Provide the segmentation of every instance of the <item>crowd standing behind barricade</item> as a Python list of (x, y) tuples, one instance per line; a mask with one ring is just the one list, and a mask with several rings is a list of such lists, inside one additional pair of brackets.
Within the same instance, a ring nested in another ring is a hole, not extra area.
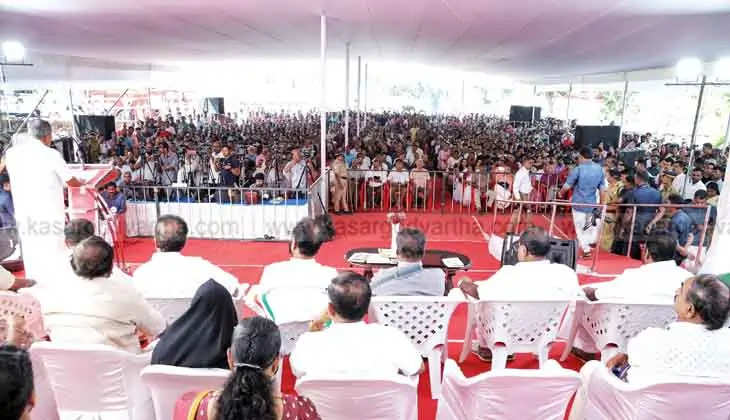
[[(344, 112), (328, 114), (327, 153), (331, 206), (336, 213), (370, 210), (437, 209), (455, 205), (482, 213), (494, 206), (504, 210), (514, 198), (511, 185), (524, 162), (530, 161), (529, 175), (533, 187), (527, 196), (530, 201), (550, 201), (561, 198), (559, 190), (578, 163), (578, 150), (574, 138), (575, 123), (549, 118), (533, 122), (511, 122), (501, 118), (477, 114), (457, 116), (391, 112), (361, 114), (359, 131), (355, 113), (351, 113), (349, 143), (345, 148)], [(240, 193), (241, 188), (260, 190), (253, 200), (292, 197), (292, 191), (304, 191), (321, 173), (320, 162), (319, 113), (282, 113), (252, 112), (243, 118), (236, 113), (209, 118), (179, 115), (141, 121), (133, 126), (124, 125), (109, 139), (92, 136), (84, 140), (87, 160), (113, 163), (123, 172), (118, 184), (129, 200), (140, 192), (138, 186), (149, 185), (228, 188), (228, 193), (216, 195), (195, 193), (193, 200), (251, 201), (250, 193)], [(632, 209), (617, 204), (642, 204), (648, 188), (658, 190), (664, 203), (668, 203), (670, 195), (679, 194), (685, 203), (715, 206), (722, 187), (728, 152), (706, 143), (695, 150), (693, 173), (687, 173), (690, 157), (689, 146), (669, 143), (651, 134), (623, 133), (621, 150), (602, 143), (592, 148), (593, 161), (604, 169), (608, 209), (600, 244), (606, 250), (639, 258), (639, 242), (648, 229), (671, 229), (671, 212), (639, 209), (635, 218)], [(698, 226), (704, 223), (704, 209), (682, 209), (692, 218), (693, 244), (680, 244), (681, 252), (685, 253), (688, 245), (698, 245)], [(641, 149), (644, 159), (637, 160), (621, 152)], [(645, 185), (636, 183), (635, 172), (645, 173), (649, 178)], [(714, 223), (714, 210), (707, 221)], [(629, 236), (635, 239), (628, 250)]]

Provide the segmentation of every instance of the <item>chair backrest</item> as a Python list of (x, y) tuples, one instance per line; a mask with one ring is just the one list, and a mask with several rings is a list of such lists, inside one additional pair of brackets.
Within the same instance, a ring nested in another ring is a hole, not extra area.
[[(172, 323), (180, 317), (190, 306), (192, 299), (192, 297), (176, 297), (172, 298), (158, 297), (147, 297), (145, 300), (154, 308), (161, 313), (168, 325)], [(237, 312), (239, 319), (243, 316), (245, 307), (244, 298), (245, 293), (250, 285), (244, 283), (239, 285), (238, 290), (238, 296), (233, 298), (233, 302)]]
[[(26, 341), (34, 341), (42, 339), (47, 335), (44, 328), (42, 314), (38, 300), (30, 294), (5, 291), (0, 291), (0, 314), (2, 314), (0, 321), (0, 342), (4, 342), (7, 338), (7, 325), (5, 318), (20, 316), (25, 320), (25, 329), (30, 335)], [(24, 344), (30, 345), (30, 342)]]
[(476, 303), (476, 323), (477, 327), (486, 340), (487, 345), (491, 347), (496, 343), (503, 343), (509, 353), (522, 352), (534, 352), (538, 349), (548, 345), (555, 340), (564, 314), (569, 306), (570, 301), (497, 301), (481, 300)]
[(454, 360), (448, 359), (445, 365), (441, 399), (439, 399), (436, 420), (487, 420), (520, 419), (563, 420), (568, 403), (582, 381), (578, 373), (561, 367), (553, 360), (549, 360), (544, 369), (506, 369), (488, 372), (466, 379)]
[(192, 298), (146, 298), (146, 301), (163, 316), (168, 325), (172, 324), (176, 320), (189, 308), (192, 300)]
[(436, 346), (446, 344), (449, 323), (455, 308), (464, 301), (458, 298), (439, 296), (376, 296), (371, 299), (369, 314), (370, 321), (397, 328), (405, 334), (422, 354), (426, 355)]
[(637, 385), (620, 381), (605, 367), (594, 360), (591, 373), (586, 384), (588, 391), (584, 418), (594, 420), (647, 420), (651, 419), (674, 420), (686, 419), (701, 420), (721, 419), (726, 420), (730, 417), (730, 381), (704, 379), (684, 378), (680, 381), (651, 384)]
[(47, 342), (36, 342), (31, 348), (31, 354), (42, 361), (52, 389), (61, 418), (82, 418), (86, 416), (101, 418), (148, 420), (154, 419), (153, 405), (149, 392), (142, 383), (139, 375), (144, 366), (149, 365), (150, 353), (138, 355), (116, 349), (103, 345), (70, 345)]
[(418, 415), (417, 404), (417, 388), (418, 378), (413, 379), (399, 376), (388, 378), (358, 379), (341, 377), (329, 378), (317, 378), (307, 375), (296, 382), (296, 390), (299, 394), (308, 398), (313, 402), (321, 418), (325, 419), (340, 420), (354, 419), (363, 420), (417, 420)]
[[(287, 355), (292, 352), (300, 336), (309, 330), (310, 321), (320, 316), (327, 309), (328, 297), (323, 292), (304, 288), (296, 290), (285, 288), (275, 288), (263, 294), (260, 299), (261, 311), (267, 318), (271, 319), (278, 325), (282, 338), (281, 355)], [(307, 308), (302, 309), (302, 303), (306, 303)]]
[(676, 320), (676, 313), (672, 304), (628, 303), (598, 301), (584, 304), (583, 317), (580, 321), (588, 333), (592, 337), (597, 348), (601, 349), (610, 344), (617, 346), (619, 351), (625, 352), (628, 341), (642, 331), (650, 327), (664, 327)]
[(151, 365), (144, 368), (141, 373), (142, 382), (148, 387), (152, 397), (156, 419), (172, 419), (176, 402), (185, 393), (192, 391), (216, 390), (222, 388), (231, 371), (220, 369), (198, 369), (161, 365)]

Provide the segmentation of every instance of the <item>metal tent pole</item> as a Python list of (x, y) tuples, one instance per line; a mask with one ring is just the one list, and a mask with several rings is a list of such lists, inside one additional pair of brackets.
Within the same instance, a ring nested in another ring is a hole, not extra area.
[(359, 139), (360, 133), (360, 121), (361, 115), (360, 117), (361, 91), (361, 56), (358, 56), (357, 61), (357, 90), (356, 105), (357, 103), (356, 110), (356, 133)]
[[(326, 168), (326, 136), (327, 132), (326, 111), (326, 60), (327, 38), (327, 24), (325, 15), (321, 15), (320, 28), (320, 62), (321, 84), (320, 122), (320, 176), (324, 176)], [(320, 182), (321, 186), (321, 196), (323, 199), (323, 203), (328, 203), (327, 192), (327, 182)]]
[(350, 114), (349, 93), (350, 57), (350, 42), (346, 42), (346, 47), (345, 72), (345, 149), (346, 153), (349, 145), (349, 124)]
[(629, 83), (626, 72), (624, 75), (624, 88), (622, 101), (621, 116), (620, 124), (619, 129), (619, 133), (618, 148), (621, 149), (622, 145), (622, 137), (624, 122), (625, 112), (627, 100), (628, 88)]
[[(368, 63), (365, 64), (364, 77), (363, 99), (364, 100), (363, 105), (364, 113), (367, 114), (367, 108), (368, 86)], [(366, 121), (362, 121), (364, 127)]]
[(572, 93), (572, 82), (569, 82), (569, 86), (567, 102), (566, 115), (566, 121), (569, 125), (570, 119), (570, 105)]
[(690, 156), (689, 160), (688, 171), (685, 176), (683, 184), (681, 194), (683, 198), (685, 191), (693, 170), (694, 164), (694, 158), (695, 152), (694, 148), (696, 140), (696, 133), (701, 109), (703, 100), (704, 91), (706, 83), (706, 77), (707, 76), (703, 75), (698, 98), (696, 111), (691, 135), (690, 150)]

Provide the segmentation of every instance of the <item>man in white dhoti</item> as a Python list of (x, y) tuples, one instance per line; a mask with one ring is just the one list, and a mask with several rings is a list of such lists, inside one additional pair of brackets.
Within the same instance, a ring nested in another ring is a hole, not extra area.
[(15, 143), (6, 153), (6, 163), (12, 186), (18, 231), (21, 243), (25, 272), (25, 276), (41, 283), (47, 281), (53, 275), (52, 268), (57, 265), (48, 263), (49, 259), (67, 253), (64, 242), (65, 209), (64, 202), (64, 186), (78, 187), (83, 184), (72, 175), (58, 151), (50, 147), (51, 139), (51, 126), (47, 121), (35, 119), (28, 122), (28, 136), (15, 139)]

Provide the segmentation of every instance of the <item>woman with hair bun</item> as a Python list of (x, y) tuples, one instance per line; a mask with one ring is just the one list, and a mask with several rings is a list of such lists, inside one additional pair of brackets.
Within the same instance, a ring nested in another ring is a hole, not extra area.
[(313, 405), (308, 399), (293, 395), (280, 395), (275, 386), (274, 378), (280, 366), (280, 355), (281, 337), (278, 328), (274, 322), (262, 317), (254, 317), (241, 320), (234, 330), (231, 347), (228, 353), (228, 361), (232, 371), (223, 389), (218, 391), (191, 392), (184, 395), (177, 401), (173, 420), (316, 420), (320, 418)]

